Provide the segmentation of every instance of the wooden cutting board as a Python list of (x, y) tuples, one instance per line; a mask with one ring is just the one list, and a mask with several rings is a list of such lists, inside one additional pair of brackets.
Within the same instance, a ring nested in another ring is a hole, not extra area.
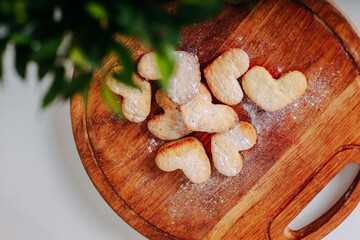
[[(333, 177), (349, 162), (360, 163), (360, 80), (359, 76), (360, 52), (360, 38), (345, 17), (330, 2), (313, 0), (293, 1), (282, 0), (278, 1), (259, 1), (254, 10), (241, 6), (230, 6), (217, 19), (184, 29), (184, 40), (179, 49), (198, 55), (202, 69), (222, 52), (233, 47), (241, 48), (249, 54), (251, 66), (260, 65), (266, 67), (276, 79), (283, 73), (294, 70), (302, 71), (308, 79), (308, 89), (302, 97), (290, 106), (273, 113), (264, 112), (247, 98), (234, 107), (240, 119), (252, 123), (258, 133), (257, 144), (250, 150), (241, 152), (244, 164), (242, 172), (234, 177), (221, 176), (213, 167), (211, 178), (204, 184), (191, 184), (180, 171), (166, 173), (159, 170), (154, 161), (157, 149), (164, 143), (147, 131), (147, 120), (161, 111), (153, 98), (151, 113), (148, 119), (139, 124), (130, 123), (117, 118), (108, 110), (102, 99), (100, 91), (104, 74), (117, 62), (113, 57), (104, 61), (104, 70), (94, 76), (87, 101), (78, 96), (73, 97), (71, 104), (71, 113), (74, 136), (80, 156), (85, 168), (98, 191), (119, 216), (143, 235), (152, 239), (320, 239), (329, 233), (345, 219), (355, 207), (360, 199), (359, 174), (347, 192), (332, 209), (312, 224), (298, 231), (293, 231), (286, 227), (290, 222)], [(147, 51), (135, 42), (118, 38), (134, 49), (134, 57), (138, 58)], [(210, 157), (210, 135), (205, 133), (193, 133), (203, 144)]]

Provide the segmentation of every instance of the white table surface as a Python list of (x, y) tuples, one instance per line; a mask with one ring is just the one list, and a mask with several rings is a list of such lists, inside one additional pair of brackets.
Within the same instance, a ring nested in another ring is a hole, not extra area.
[[(74, 142), (71, 129), (69, 109), (69, 103), (59, 103), (44, 111), (39, 107), (42, 93), (45, 87), (43, 83), (40, 88), (34, 73), (34, 66), (29, 66), (27, 78), (25, 82), (20, 81), (14, 70), (12, 63), (13, 55), (9, 50), (5, 57), (4, 83), (0, 85), (0, 239), (8, 240), (37, 239), (60, 239), (80, 239), (127, 240), (131, 239), (140, 240), (145, 238), (135, 231), (113, 212), (100, 195), (92, 184), (85, 171), (79, 158)], [(326, 240), (353, 239), (360, 239), (360, 205), (353, 212), (341, 225), (325, 238)], [(354, 0), (337, 0), (335, 1), (356, 25), (360, 29), (360, 1)], [(331, 205), (331, 193), (325, 193), (305, 214), (303, 220), (308, 221), (321, 213), (324, 207)], [(353, 167), (349, 167), (337, 178), (343, 181), (332, 184), (331, 189), (336, 192), (343, 188), (356, 172)], [(291, 226), (301, 225), (301, 220)]]

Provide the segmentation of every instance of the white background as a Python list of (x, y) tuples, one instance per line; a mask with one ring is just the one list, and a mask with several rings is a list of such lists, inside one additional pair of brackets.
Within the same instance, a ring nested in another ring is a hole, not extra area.
[[(45, 85), (40, 87), (32, 65), (28, 71), (27, 80), (23, 82), (17, 76), (12, 65), (13, 57), (8, 51), (6, 55), (6, 64), (4, 72), (4, 82), (0, 88), (0, 239), (8, 240), (37, 239), (83, 239), (124, 240), (132, 239), (136, 240), (145, 239), (115, 214), (98, 193), (85, 172), (78, 155), (74, 142), (71, 129), (69, 109), (69, 103), (57, 103), (45, 111), (40, 110), (40, 101)], [(352, 214), (335, 230), (324, 239), (330, 240), (347, 239), (359, 239), (360, 231), (360, 205)], [(323, 212), (335, 200), (330, 191), (323, 196), (304, 214), (304, 217), (291, 226), (295, 228), (304, 223), (301, 221), (309, 221)], [(356, 25), (360, 29), (360, 1), (352, 0), (335, 1)], [(347, 169), (338, 177), (341, 181), (332, 183), (331, 189), (339, 193), (340, 189), (344, 190), (347, 183), (356, 172), (352, 166)]]

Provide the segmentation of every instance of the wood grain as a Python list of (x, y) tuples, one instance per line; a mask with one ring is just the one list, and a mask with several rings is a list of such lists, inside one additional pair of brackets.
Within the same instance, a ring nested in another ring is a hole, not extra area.
[[(298, 239), (302, 237), (310, 239), (320, 239), (343, 221), (359, 201), (359, 189), (358, 178), (343, 199), (319, 220), (298, 232), (294, 232), (286, 228), (291, 220), (341, 168), (344, 164), (355, 160), (355, 154), (360, 144), (360, 93), (359, 89), (360, 39), (343, 15), (328, 2), (311, 0), (297, 1), (258, 1), (257, 6), (251, 10), (242, 6), (229, 6), (219, 18), (184, 29), (184, 41), (178, 48), (198, 55), (202, 69), (221, 53), (232, 47), (240, 47), (250, 55), (250, 66), (262, 65), (276, 78), (287, 71), (298, 70), (304, 73), (308, 81), (308, 88), (305, 94), (292, 105), (273, 113), (266, 113), (247, 98), (234, 107), (241, 120), (251, 122), (258, 131), (258, 140), (255, 147), (242, 153), (244, 164), (242, 172), (234, 177), (221, 176), (214, 168), (209, 180), (202, 184), (191, 184), (180, 171), (165, 173), (159, 170), (154, 162), (157, 149), (165, 142), (153, 136), (147, 131), (146, 124), (148, 119), (162, 110), (153, 101), (150, 117), (138, 125), (115, 117), (108, 109), (101, 96), (101, 85), (108, 70), (116, 64), (116, 57), (111, 57), (104, 62), (104, 69), (94, 76), (87, 101), (76, 95), (71, 102), (71, 112), (74, 137), (84, 166), (95, 186), (114, 211), (133, 227), (149, 239)], [(148, 50), (131, 40), (118, 37), (119, 41), (125, 42), (134, 49), (134, 58), (137, 59)], [(193, 133), (203, 144), (210, 157), (210, 135), (205, 133)], [(341, 162), (335, 161), (333, 156), (341, 156)], [(157, 89), (153, 84), (153, 92)]]

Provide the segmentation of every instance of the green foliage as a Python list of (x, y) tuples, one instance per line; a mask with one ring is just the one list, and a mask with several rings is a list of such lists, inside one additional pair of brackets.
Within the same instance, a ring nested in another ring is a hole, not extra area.
[[(0, 41), (0, 59), (3, 59), (3, 55), (6, 45), (6, 43), (2, 43), (1, 39)], [(2, 78), (2, 74), (3, 70), (2, 67), (3, 69), (3, 65), (4, 64), (0, 64), (0, 81)], [(1, 60), (0, 62), (1, 63)]]
[(91, 16), (95, 19), (98, 20), (104, 20), (108, 19), (107, 11), (104, 8), (100, 3), (94, 2), (90, 2), (85, 5), (86, 6), (85, 8), (86, 10), (89, 14)]
[(108, 104), (108, 105), (113, 112), (119, 116), (123, 116), (122, 115), (121, 107), (117, 99), (117, 96), (106, 86), (104, 86), (102, 93), (105, 100)]
[[(219, 0), (187, 0), (181, 1), (159, 0), (125, 0), (121, 1), (107, 0), (84, 0), (80, 1), (64, 0), (0, 0), (0, 29), (4, 30), (0, 35), (0, 54), (1, 56), (8, 42), (15, 44), (16, 54), (16, 68), (19, 74), (24, 78), (27, 62), (32, 61), (38, 64), (39, 74), (41, 80), (46, 73), (51, 73), (55, 77), (43, 100), (43, 107), (47, 106), (57, 98), (65, 99), (77, 92), (86, 92), (93, 72), (101, 66), (101, 62), (109, 53), (114, 52), (119, 56), (122, 67), (121, 71), (114, 74), (117, 80), (131, 86), (136, 87), (132, 80), (132, 75), (136, 69), (131, 57), (131, 51), (124, 46), (114, 42), (115, 33), (131, 36), (143, 42), (156, 52), (158, 66), (162, 75), (161, 84), (165, 88), (175, 66), (174, 58), (171, 53), (181, 41), (181, 30), (184, 25), (193, 23), (215, 15), (221, 11), (223, 3)], [(73, 62), (77, 71), (76, 76), (70, 81), (65, 78), (64, 62), (69, 60)], [(105, 87), (103, 96), (116, 111), (114, 97)], [(2, 72), (0, 67), (0, 77)]]
[(135, 66), (131, 58), (131, 52), (125, 47), (119, 44), (114, 44), (114, 48), (118, 54), (121, 61), (121, 65), (122, 67), (120, 71), (116, 73), (114, 73), (114, 77), (117, 81), (122, 82), (127, 85), (133, 87), (139, 87), (133, 82), (132, 77), (133, 72), (135, 72)]
[(173, 49), (172, 47), (168, 45), (164, 45), (163, 47), (159, 48), (157, 52), (156, 53), (156, 58), (159, 69), (159, 71), (162, 77), (160, 80), (160, 85), (161, 83), (162, 88), (166, 89), (168, 86), (168, 81), (166, 81), (170, 78), (173, 71), (175, 67), (175, 61), (174, 57), (172, 53)]
[(63, 83), (62, 79), (64, 75), (64, 70), (63, 68), (59, 68), (55, 70), (55, 72), (52, 84), (49, 89), (42, 102), (42, 106), (45, 107), (47, 106), (56, 98), (58, 89), (60, 89), (63, 87)]

